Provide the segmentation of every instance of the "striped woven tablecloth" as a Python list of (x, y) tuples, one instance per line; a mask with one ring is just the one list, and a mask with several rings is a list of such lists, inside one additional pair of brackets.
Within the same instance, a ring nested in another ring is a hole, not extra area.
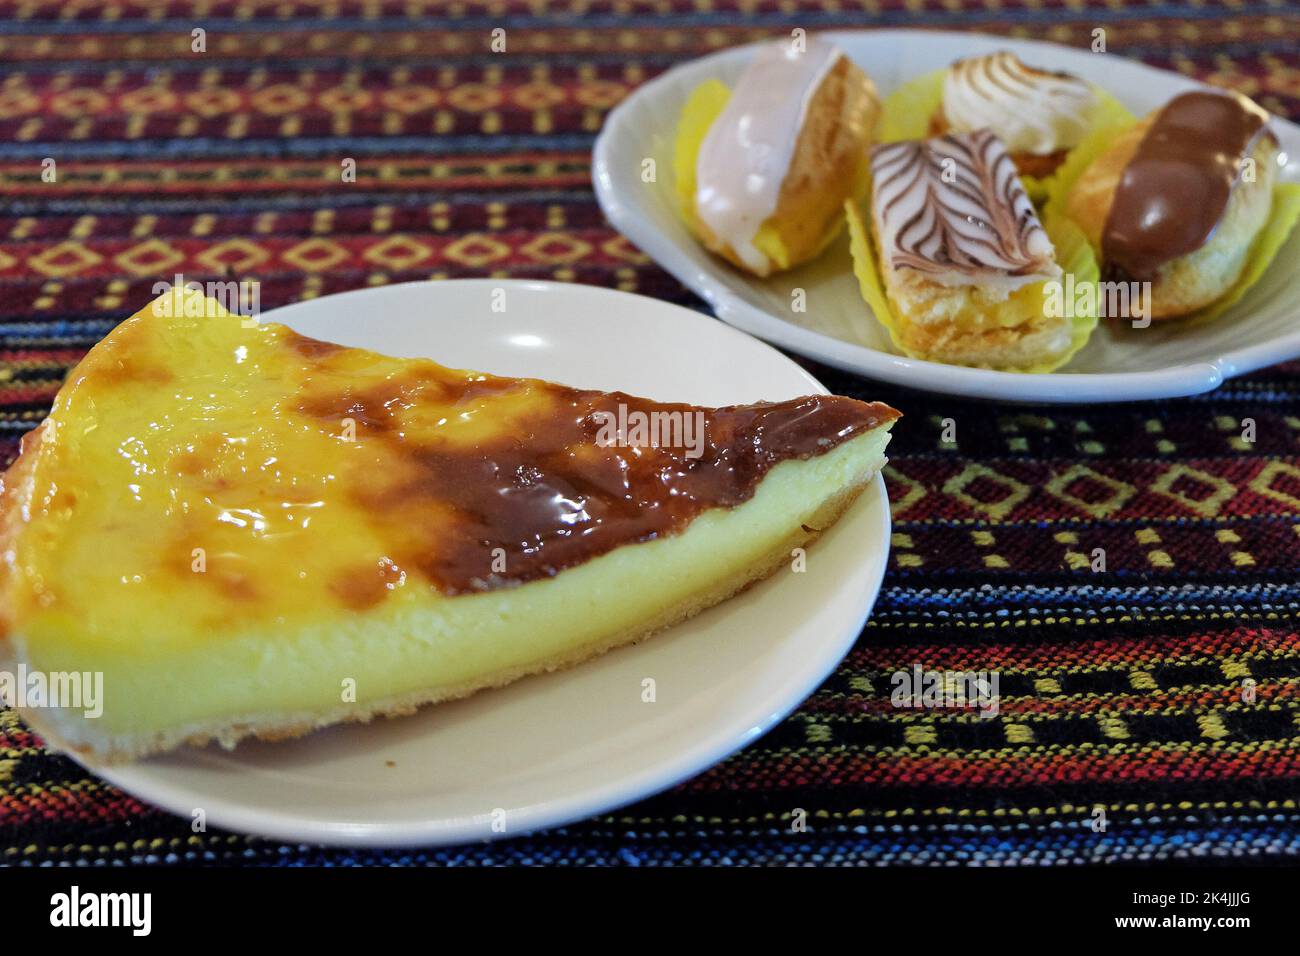
[[(1068, 863), (1212, 856), (1257, 860), (1300, 856), (1300, 637), (1296, 628), (1300, 547), (1300, 365), (1274, 367), (1192, 400), (1084, 409), (985, 406), (901, 391), (815, 368), (833, 391), (892, 402), (908, 414), (896, 431), (888, 477), (896, 525), (889, 573), (871, 621), (838, 671), (788, 721), (735, 757), (667, 794), (576, 826), (484, 847), (377, 853), (285, 846), (231, 833), (193, 834), (185, 821), (142, 804), (52, 753), (8, 711), (0, 711), (0, 863), (448, 863)], [(1104, 25), (1110, 51), (1246, 92), (1275, 113), (1300, 119), (1300, 16), (1283, 2), (1109, 2), (1041, 0), (565, 0), (551, 4), (518, 0), (212, 0), (192, 6), (168, 0), (0, 0), (0, 459), (42, 418), (67, 369), (170, 275), (215, 279), (228, 269), (261, 279), (263, 308), (356, 287), (428, 277), (535, 276), (623, 288), (698, 307), (700, 303), (605, 224), (589, 189), (589, 148), (607, 110), (639, 84), (686, 58), (798, 26), (812, 29), (909, 25), (980, 30), (1084, 45)], [(929, 670), (998, 670), (1003, 704), (997, 718), (891, 708), (889, 674), (919, 665)], [(958, 443), (942, 442), (941, 421), (960, 412)], [(340, 156), (357, 159), (357, 183), (340, 184)], [(507, 54), (489, 53), (490, 32), (508, 29)], [(1093, 548), (1106, 549), (1107, 573), (1089, 568)], [(806, 831), (791, 832), (794, 809), (808, 811)], [(44, 160), (56, 161), (57, 184), (42, 181)], [(1257, 441), (1241, 441), (1245, 418), (1255, 420)], [(206, 53), (193, 53), (193, 29), (203, 28)]]

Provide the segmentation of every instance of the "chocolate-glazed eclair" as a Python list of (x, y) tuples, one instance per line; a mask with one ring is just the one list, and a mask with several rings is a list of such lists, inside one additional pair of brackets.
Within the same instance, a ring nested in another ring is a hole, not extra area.
[[(867, 151), (880, 106), (873, 82), (834, 45), (816, 38), (798, 47), (786, 40), (762, 47), (731, 91), (716, 80), (702, 86), (688, 101), (678, 138), (678, 187), (683, 193), (686, 223), (708, 249), (749, 272), (762, 277), (798, 265), (817, 256), (842, 228), (844, 199), (861, 196), (866, 182)], [(720, 111), (704, 119), (708, 124), (702, 142), (691, 144), (681, 131), (701, 121), (698, 111), (716, 108), (721, 101)]]
[(1211, 304), (1228, 292), (1243, 272), (1252, 244), (1269, 219), (1280, 145), (1268, 125), (1268, 113), (1243, 95), (1225, 91), (1196, 91), (1182, 94), (1125, 132), (1081, 174), (1067, 198), (1066, 209), (1101, 255), (1103, 279), (1150, 283), (1149, 314), (1154, 319), (1182, 317)]
[(899, 342), (908, 353), (943, 362), (1001, 368), (1035, 367), (1065, 353), (1071, 344), (1070, 320), (1044, 310), (1040, 284), (1061, 276), (1052, 242), (1040, 223), (1004, 145), (988, 130), (877, 146), (872, 155), (872, 226), (884, 289), (900, 321)]
[(1003, 142), (1021, 174), (1043, 177), (1055, 172), (1070, 150), (1086, 136), (1098, 107), (1098, 96), (1092, 85), (1070, 74), (1040, 69), (1026, 65), (1010, 52), (1002, 51), (991, 54), (963, 59), (952, 64), (944, 74), (942, 100), (930, 120), (931, 135), (989, 129)]

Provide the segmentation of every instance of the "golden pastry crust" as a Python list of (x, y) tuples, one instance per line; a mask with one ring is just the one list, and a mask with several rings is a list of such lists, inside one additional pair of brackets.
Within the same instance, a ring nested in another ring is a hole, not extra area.
[[(1197, 251), (1168, 262), (1157, 270), (1150, 289), (1150, 318), (1158, 320), (1185, 316), (1216, 301), (1232, 287), (1243, 271), (1252, 243), (1270, 216), (1279, 147), (1273, 135), (1260, 135), (1252, 151), (1255, 173), (1254, 180), (1240, 179), (1234, 186), (1223, 216), (1209, 240)], [(1086, 168), (1067, 196), (1066, 213), (1079, 226), (1094, 249), (1101, 251), (1103, 235), (1119, 181), (1155, 118), (1155, 112), (1116, 136), (1111, 145)]]
[(909, 270), (897, 270), (880, 260), (879, 269), (888, 294), (897, 306), (901, 322), (899, 333), (903, 345), (910, 351), (932, 360), (952, 364), (1006, 368), (1027, 368), (1049, 362), (1065, 353), (1071, 345), (1071, 324), (1064, 316), (1036, 315), (1032, 321), (1009, 326), (999, 322), (997, 308), (1008, 297), (985, 289), (966, 287), (950, 287), (931, 282)]
[[(1024, 152), (1009, 152), (1011, 159), (1021, 175), (1044, 178), (1054, 173), (1064, 161), (1070, 150), (1062, 149), (1045, 155), (1040, 155)], [(941, 105), (930, 118), (928, 135), (932, 137), (944, 135), (949, 132), (951, 128)]]
[[(788, 259), (783, 266), (776, 264), (766, 273), (755, 273), (762, 277), (785, 268), (792, 268), (817, 257), (836, 232), (836, 221), (842, 217), (844, 199), (860, 197), (865, 188), (868, 152), (880, 110), (880, 101), (872, 79), (843, 55), (822, 82), (810, 103), (791, 161), (790, 168), (782, 182), (776, 211), (763, 226), (774, 229)], [(704, 246), (739, 268), (752, 273), (730, 246), (718, 238), (696, 214), (692, 221)]]
[[(1070, 319), (1035, 309), (1030, 320), (1007, 324), (1003, 308), (1010, 297), (1006, 290), (969, 286), (950, 286), (935, 282), (916, 270), (896, 268), (877, 253), (879, 272), (890, 300), (896, 305), (900, 322), (898, 333), (906, 349), (931, 360), (952, 364), (1006, 368), (1026, 368), (1048, 362), (1064, 354), (1072, 344)], [(1024, 320), (1025, 311), (1020, 310), (1013, 314)]]

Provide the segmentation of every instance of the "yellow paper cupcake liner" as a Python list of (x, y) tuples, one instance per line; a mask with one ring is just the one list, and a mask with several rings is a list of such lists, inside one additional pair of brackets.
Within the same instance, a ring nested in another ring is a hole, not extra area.
[(1217, 319), (1238, 302), (1262, 277), (1300, 219), (1300, 184), (1282, 184), (1276, 186), (1269, 218), (1254, 241), (1242, 273), (1226, 293), (1214, 303), (1182, 319), (1172, 320), (1188, 326), (1207, 324)]
[(931, 118), (941, 104), (945, 68), (922, 75), (901, 85), (883, 100), (881, 117), (877, 129), (876, 141), (882, 143), (928, 138)]
[(694, 231), (695, 225), (694, 202), (698, 156), (708, 131), (723, 110), (730, 97), (730, 89), (719, 80), (708, 80), (694, 89), (688, 98), (680, 114), (674, 145), (673, 164), (675, 190), (681, 213)]
[(1043, 208), (1045, 215), (1066, 215), (1066, 198), (1082, 174), (1114, 141), (1118, 135), (1136, 123), (1136, 118), (1130, 117), (1129, 121), (1097, 129), (1078, 144), (1067, 156), (1047, 185), (1047, 193)]
[[(911, 80), (898, 88), (884, 100), (877, 138), (881, 143), (928, 138), (931, 117), (941, 105), (946, 69), (940, 69)], [(1098, 105), (1089, 137), (1133, 123), (1135, 119), (1131, 112), (1109, 93), (1094, 87), (1098, 95)], [(1053, 183), (1079, 147), (1067, 154), (1061, 167), (1053, 175), (1040, 178), (1022, 174), (1021, 180), (1032, 201), (1038, 203), (1048, 198)]]
[[(1086, 284), (1097, 285), (1099, 269), (1094, 255), (1082, 232), (1074, 223), (1063, 217), (1054, 217), (1043, 225), (1055, 247), (1057, 261), (1063, 272), (1062, 281), (1065, 292), (1066, 275), (1072, 275), (1076, 296), (1071, 324), (1071, 342), (1067, 351), (1049, 361), (1023, 368), (1000, 368), (1000, 370), (1023, 373), (1049, 373), (1065, 365), (1087, 342), (1098, 323), (1098, 296), (1078, 295)], [(852, 258), (861, 293), (874, 316), (886, 328), (895, 347), (911, 358), (933, 360), (928, 356), (907, 347), (902, 338), (903, 320), (889, 299), (879, 269), (873, 242), (858, 203), (846, 202)], [(1025, 320), (1021, 316), (1040, 315), (1047, 299), (1046, 283), (1037, 283), (1018, 290), (999, 306), (997, 320), (1002, 325), (1015, 325)]]
[[(688, 97), (680, 115), (674, 143), (673, 164), (675, 191), (680, 213), (691, 231), (698, 236), (700, 232), (695, 210), (696, 172), (698, 157), (708, 131), (725, 107), (731, 95), (730, 89), (719, 80), (711, 79), (697, 86)], [(790, 268), (790, 256), (778, 230), (770, 221), (759, 227), (752, 244), (780, 270)], [(839, 235), (843, 227), (843, 220), (837, 220), (821, 239), (812, 258), (824, 251)]]

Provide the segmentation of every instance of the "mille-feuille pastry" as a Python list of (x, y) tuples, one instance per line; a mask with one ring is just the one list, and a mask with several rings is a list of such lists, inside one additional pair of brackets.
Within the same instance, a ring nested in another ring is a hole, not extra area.
[(841, 230), (845, 198), (860, 197), (865, 188), (867, 149), (880, 107), (873, 82), (833, 44), (811, 37), (803, 48), (787, 40), (762, 47), (727, 98), (682, 174), (690, 183), (685, 217), (689, 226), (707, 248), (747, 271), (762, 277), (800, 264), (817, 256)]
[(1084, 170), (1067, 195), (1066, 211), (1100, 253), (1104, 280), (1150, 282), (1149, 317), (1155, 319), (1182, 317), (1212, 304), (1227, 292), (1241, 276), (1254, 241), (1270, 218), (1280, 144), (1268, 125), (1268, 113), (1243, 95), (1225, 91), (1194, 91), (1180, 95), (1116, 137), (1113, 143)]
[(887, 406), (826, 395), (724, 408), (703, 408), (466, 371), (321, 342), (269, 323), (251, 326), (198, 295), (198, 308), (143, 310), (111, 331), (70, 374), (45, 422), (28, 435), (0, 490), (0, 665), (10, 673), (103, 675), (97, 706), (20, 707), (20, 714), (53, 744), (107, 761), (124, 760), (187, 743), (296, 736), (325, 725), (396, 714), (579, 662), (692, 616), (785, 565), (793, 552), (831, 525), (879, 470), (895, 411)]
[(1006, 149), (990, 131), (879, 145), (872, 152), (871, 218), (880, 272), (887, 297), (899, 322), (897, 335), (907, 353), (946, 363), (1017, 369), (1041, 366), (1066, 353), (1071, 343), (1070, 320), (1045, 309), (1041, 284), (1061, 275), (1051, 240), (1042, 227)]
[(1068, 73), (1049, 71), (1028, 66), (1012, 53), (1004, 51), (960, 60), (950, 66), (943, 77), (942, 100), (930, 119), (930, 135), (942, 135), (949, 132), (966, 133), (988, 128), (1003, 142), (1020, 174), (1043, 178), (1056, 171), (1070, 150), (1079, 144), (1091, 130), (1100, 100), (1094, 86)]

